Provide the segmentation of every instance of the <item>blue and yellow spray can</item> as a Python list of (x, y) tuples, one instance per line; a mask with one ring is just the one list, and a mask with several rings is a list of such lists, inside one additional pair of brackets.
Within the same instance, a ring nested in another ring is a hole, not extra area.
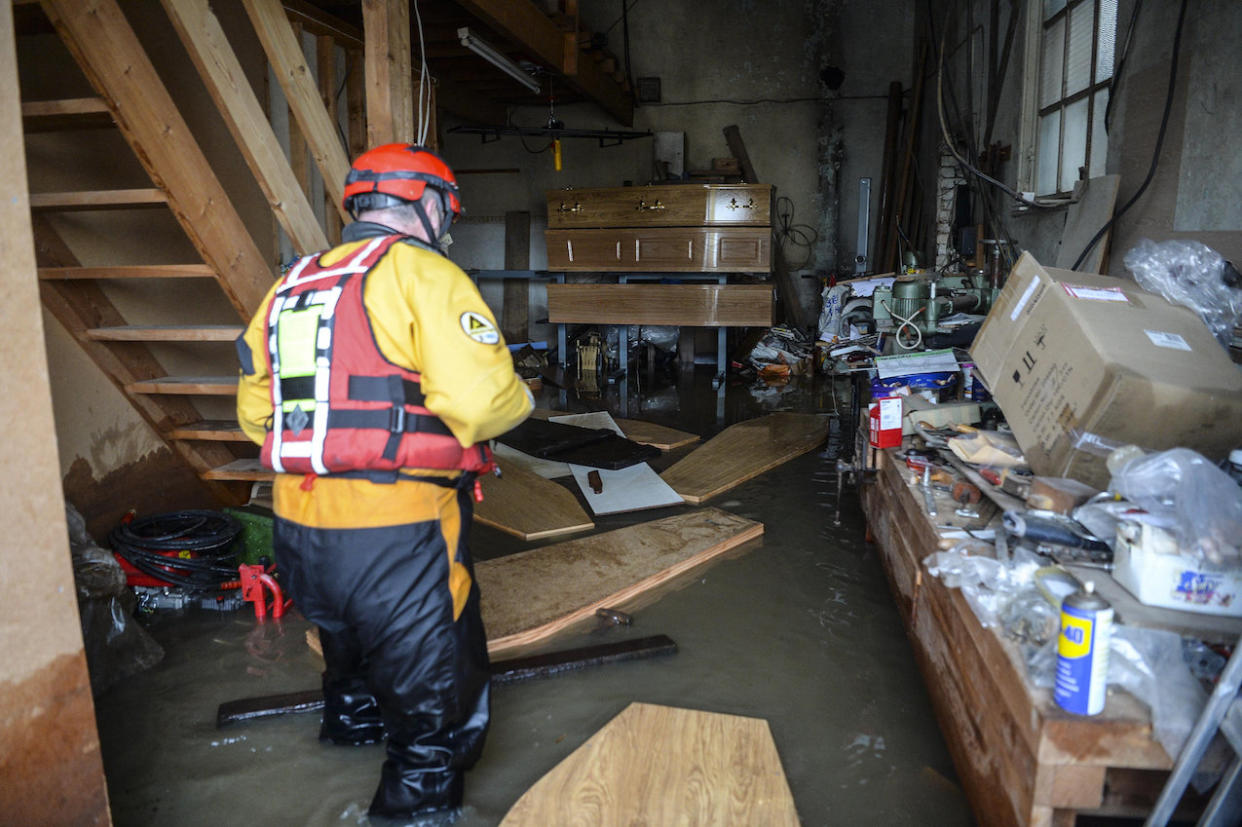
[(1072, 713), (1084, 715), (1097, 715), (1105, 706), (1109, 653), (1114, 611), (1109, 603), (1094, 592), (1094, 583), (1086, 582), (1082, 590), (1069, 595), (1062, 601), (1057, 663), (1054, 690), (1054, 698), (1058, 705)]

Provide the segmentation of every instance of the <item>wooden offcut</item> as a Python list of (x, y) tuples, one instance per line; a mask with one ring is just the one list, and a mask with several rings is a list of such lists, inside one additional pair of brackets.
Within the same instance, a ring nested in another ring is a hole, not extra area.
[(792, 795), (766, 720), (640, 703), (633, 703), (543, 777), (517, 801), (501, 823), (505, 827), (533, 827), (554, 824), (637, 825), (800, 825)]
[(729, 427), (661, 474), (665, 481), (689, 503), (698, 504), (753, 478), (818, 446), (826, 438), (829, 416), (825, 414), (776, 413), (739, 423)]
[(705, 326), (770, 326), (772, 322), (772, 290), (764, 285), (564, 284), (548, 284), (547, 289), (549, 323), (672, 325)]
[(482, 593), (482, 611), (489, 638), (490, 655), (541, 642), (589, 618), (600, 608), (623, 609), (653, 589), (703, 565), (731, 549), (762, 534), (764, 525), (711, 507), (476, 564), (476, 577)]
[(524, 540), (534, 540), (594, 529), (594, 523), (568, 489), (506, 461), (499, 463), (503, 476), (485, 475), (480, 477), (484, 499), (474, 507), (474, 520)]

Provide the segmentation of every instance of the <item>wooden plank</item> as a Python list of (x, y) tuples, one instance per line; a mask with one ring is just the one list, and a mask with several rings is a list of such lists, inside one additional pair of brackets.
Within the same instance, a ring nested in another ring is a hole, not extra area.
[(111, 113), (103, 99), (98, 97), (23, 102), (21, 109), (23, 128), (26, 133), (73, 129), (87, 129), (109, 127), (114, 125)]
[(665, 471), (661, 477), (689, 502), (697, 504), (732, 488), (818, 446), (826, 437), (829, 417), (825, 414), (776, 413), (732, 425)]
[(235, 442), (248, 443), (249, 439), (241, 429), (236, 421), (224, 420), (202, 420), (174, 428), (167, 433), (168, 439)]
[(360, 49), (347, 50), (347, 77), (346, 84), (349, 158), (355, 158), (367, 150), (365, 63), (365, 53)]
[(551, 824), (714, 824), (797, 825), (801, 823), (766, 720), (638, 703), (633, 703), (523, 794), (500, 823), (506, 827), (540, 827)]
[[(189, 400), (173, 396), (151, 397), (127, 391), (128, 385), (165, 375), (166, 370), (144, 345), (137, 343), (105, 345), (86, 336), (85, 331), (91, 327), (124, 325), (125, 320), (97, 284), (91, 282), (42, 281), (39, 285), (43, 305), (61, 324), (102, 372), (128, 399), (138, 414), (159, 434), (173, 427), (200, 419), (201, 415)], [(78, 261), (45, 217), (33, 216), (36, 259), (41, 265), (59, 268), (74, 268)], [(169, 443), (172, 450), (198, 472), (227, 461), (233, 456), (224, 445), (193, 445), (176, 441)], [(226, 486), (211, 484), (212, 491), (224, 503), (237, 502), (237, 493)]]
[[(320, 94), (332, 124), (339, 126), (339, 110), (337, 97), (336, 44), (332, 37), (319, 34), (316, 38), (316, 52), (317, 78)], [(324, 192), (324, 215), (325, 231), (330, 247), (340, 243), (342, 227), (342, 220), (330, 193)]]
[(168, 195), (172, 211), (205, 262), (216, 272), (223, 290), (244, 320), (259, 306), (272, 281), (272, 272), (228, 198), (115, 0), (45, 0), (43, 7), (84, 72), (108, 103), (119, 127), (147, 171)]
[(163, 376), (129, 383), (123, 387), (129, 393), (145, 394), (200, 395), (231, 396), (236, 394), (237, 384), (237, 377), (225, 376)]
[(358, 28), (304, 0), (282, 0), (282, 6), (291, 21), (301, 24), (305, 30), (319, 37), (324, 36), (329, 37), (346, 49), (363, 47), (363, 34)]
[(102, 266), (98, 267), (40, 267), (38, 273), (40, 280), (85, 280), (118, 279), (175, 278), (215, 278), (215, 273), (209, 266), (201, 264), (178, 264), (173, 265)]
[[(529, 341), (529, 279), (503, 279), (502, 333), (506, 341), (511, 344)], [(530, 213), (526, 211), (506, 211), (505, 216), (504, 266), (506, 270), (530, 270)]]
[(594, 523), (568, 489), (506, 461), (500, 463), (502, 476), (487, 475), (480, 477), (485, 500), (475, 506), (474, 520), (525, 540), (534, 540), (594, 529)]
[(218, 467), (209, 470), (201, 474), (202, 478), (206, 480), (233, 481), (272, 481), (275, 477), (275, 472), (264, 467), (256, 457), (251, 459), (238, 459)]
[(244, 5), (292, 111), (308, 143), (311, 155), (322, 175), (325, 189), (345, 222), (351, 220), (342, 205), (345, 178), (350, 166), (337, 132), (336, 124), (331, 121), (321, 99), (301, 46), (279, 0), (244, 0)]
[[(287, 129), (288, 133), (289, 161), (292, 174), (303, 196), (309, 201), (312, 191), (312, 176), (307, 143), (296, 115), (286, 101)], [(295, 42), (301, 47), (303, 32), (299, 23), (293, 22), (292, 27)]]
[(710, 326), (770, 326), (772, 318), (772, 290), (767, 285), (637, 284), (612, 285), (598, 284), (551, 284), (547, 284), (548, 317), (550, 323), (624, 324)]
[(328, 248), (328, 241), (296, 179), (264, 111), (207, 0), (162, 0), (164, 8), (267, 201), (300, 255)]
[(394, 142), (415, 143), (416, 116), (414, 103), (411, 56), (409, 0), (362, 0), (365, 41), (366, 108), (369, 146), (377, 146)]
[(0, 395), (0, 415), (5, 423), (6, 443), (0, 476), (0, 511), (10, 517), (0, 555), (6, 574), (0, 584), (0, 625), (4, 627), (5, 653), (0, 670), (0, 741), (0, 811), (6, 824), (110, 824), (106, 784), (77, 607), (74, 575), (67, 533), (42, 314), (39, 304), (21, 121), (13, 11), (10, 0), (0, 0), (0, 173), (8, 191), (0, 207), (0, 280), (5, 298), (0, 308), (0, 344), (4, 393)]
[(484, 626), (489, 630), (488, 652), (493, 656), (505, 651), (542, 642), (592, 616), (598, 608), (625, 608), (653, 589), (702, 566), (731, 549), (762, 534), (764, 525), (711, 507), (475, 564), (476, 578), (481, 591)]
[[(1113, 174), (1088, 180), (1081, 199), (1068, 207), (1066, 220), (1056, 258), (1053, 266), (1062, 269), (1070, 269), (1097, 231), (1112, 218), (1119, 189), (1120, 175)], [(1111, 230), (1098, 241), (1078, 268), (1079, 272), (1102, 273), (1109, 247)]]
[(162, 190), (155, 188), (134, 188), (121, 190), (33, 193), (29, 196), (31, 210), (35, 212), (57, 212), (163, 207), (168, 205), (168, 197)]
[(109, 327), (91, 328), (85, 332), (88, 337), (97, 341), (138, 342), (170, 342), (174, 341), (193, 342), (234, 342), (245, 329), (239, 326), (219, 325), (187, 326), (183, 325), (151, 326), (125, 325)]

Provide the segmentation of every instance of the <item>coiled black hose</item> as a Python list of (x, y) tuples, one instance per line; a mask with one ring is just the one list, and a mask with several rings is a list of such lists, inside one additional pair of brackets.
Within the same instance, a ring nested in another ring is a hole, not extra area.
[[(109, 534), (109, 540), (115, 552), (143, 573), (194, 592), (213, 591), (238, 578), (237, 553), (233, 543), (242, 530), (241, 524), (228, 514), (209, 510), (186, 510), (142, 517), (121, 524)], [(164, 556), (169, 551), (185, 551), (194, 556)]]

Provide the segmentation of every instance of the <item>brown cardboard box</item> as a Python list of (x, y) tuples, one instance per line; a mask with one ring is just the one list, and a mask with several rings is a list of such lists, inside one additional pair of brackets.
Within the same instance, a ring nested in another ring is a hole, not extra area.
[(1084, 432), (1154, 450), (1188, 446), (1216, 461), (1242, 443), (1242, 372), (1194, 313), (1145, 291), (1129, 280), (1043, 267), (1032, 256), (1023, 253), (974, 342), (970, 353), (1036, 474), (1071, 477), (1103, 489), (1110, 479), (1102, 457), (1072, 447), (1074, 433)]

